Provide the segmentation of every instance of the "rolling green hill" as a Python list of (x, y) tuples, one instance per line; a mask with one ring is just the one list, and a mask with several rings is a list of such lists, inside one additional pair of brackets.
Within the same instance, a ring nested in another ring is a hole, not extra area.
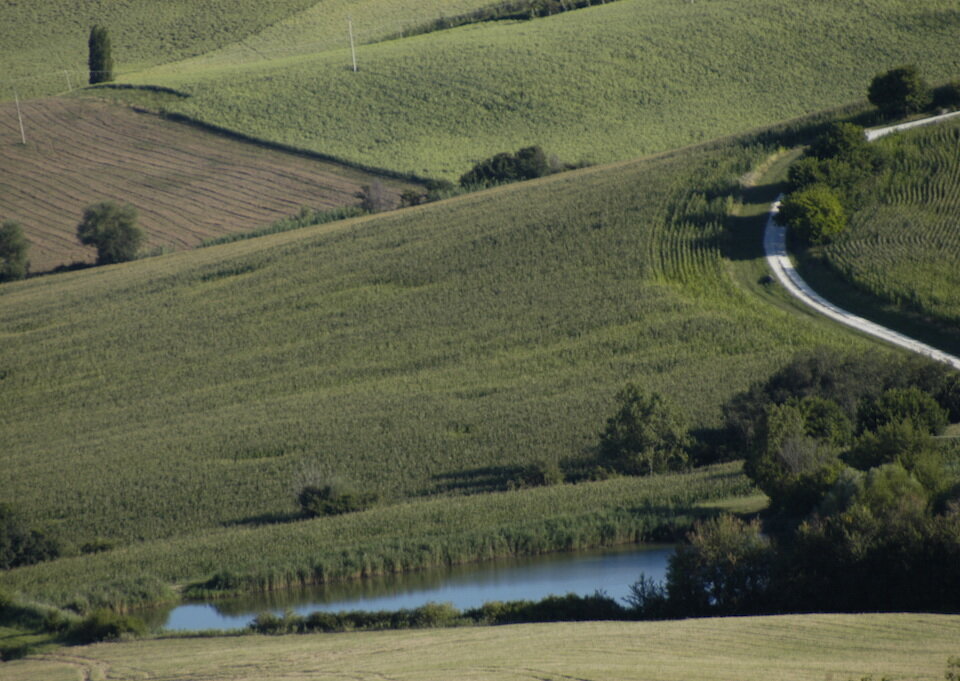
[(945, 79), (960, 71), (954, 44), (960, 12), (952, 0), (936, 0), (921, 4), (900, 0), (877, 0), (841, 4), (818, 0), (795, 3), (778, 0), (713, 0), (701, 3), (623, 0), (532, 21), (488, 23), (364, 46), (358, 52), (360, 72), (351, 71), (349, 49), (291, 56), (282, 51), (285, 33), (279, 27), (259, 44), (263, 56), (200, 58), (125, 75), (124, 82), (172, 87), (191, 97), (149, 103), (257, 136), (315, 150), (377, 167), (455, 179), (480, 158), (537, 143), (566, 161), (606, 162), (664, 150), (761, 126), (863, 97), (873, 75), (903, 62), (918, 63), (931, 80)]
[(98, 23), (109, 29), (116, 72), (120, 74), (204, 54), (206, 59), (234, 61), (262, 57), (269, 54), (312, 53), (348, 45), (346, 17), (350, 14), (356, 23), (356, 38), (361, 41), (376, 40), (445, 15), (457, 14), (488, 4), (486, 0), (389, 0), (272, 0), (268, 3), (245, 0), (226, 2), (222, 0), (166, 0), (160, 3), (143, 0), (129, 0), (125, 2), (73, 2), (69, 0), (38, 0), (30, 2), (8, 2), (0, 5), (0, 61), (5, 65), (0, 83), (0, 101), (12, 99), (15, 87), (21, 98), (51, 95), (86, 83), (87, 41), (91, 26)]
[(55, 534), (78, 544), (99, 537), (118, 542), (174, 536), (293, 510), (295, 493), (304, 480), (342, 476), (388, 499), (434, 493), (486, 469), (580, 456), (589, 448), (613, 407), (614, 395), (628, 379), (669, 396), (691, 426), (717, 424), (721, 401), (760, 378), (797, 350), (818, 343), (848, 343), (842, 332), (764, 307), (729, 278), (720, 247), (721, 223), (741, 174), (766, 150), (734, 141), (656, 159), (580, 171), (397, 212), (191, 252), (5, 285), (0, 296), (0, 449), (6, 474), (0, 484), (0, 499), (14, 499), (31, 521), (50, 524)]

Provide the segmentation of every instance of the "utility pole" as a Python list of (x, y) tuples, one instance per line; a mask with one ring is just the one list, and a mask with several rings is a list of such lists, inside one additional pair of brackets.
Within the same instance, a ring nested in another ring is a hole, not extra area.
[(24, 129), (19, 101), (18, 94), (16, 90), (14, 90), (15, 94), (15, 99), (20, 130), (21, 134), (22, 143), (25, 147), (26, 143)]
[(64, 69), (64, 73), (66, 78), (67, 86), (67, 90), (68, 92), (72, 91), (72, 84), (70, 78), (69, 71)]
[(352, 56), (353, 68), (354, 73), (358, 70), (357, 65), (356, 55), (352, 27), (352, 19), (348, 15), (348, 29)]

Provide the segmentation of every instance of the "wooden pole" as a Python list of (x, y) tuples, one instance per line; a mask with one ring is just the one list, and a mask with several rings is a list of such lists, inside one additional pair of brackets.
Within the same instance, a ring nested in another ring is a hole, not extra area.
[(358, 70), (357, 63), (352, 26), (352, 21), (351, 17), (348, 17), (348, 29), (352, 56), (353, 70), (355, 72)]
[(20, 130), (22, 143), (25, 147), (26, 143), (24, 129), (18, 95), (15, 89), (15, 99)]

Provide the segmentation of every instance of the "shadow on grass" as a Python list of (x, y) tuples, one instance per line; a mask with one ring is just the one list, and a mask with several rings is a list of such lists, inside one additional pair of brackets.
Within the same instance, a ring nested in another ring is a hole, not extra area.
[(224, 526), (249, 526), (254, 527), (266, 525), (279, 524), (287, 523), (306, 519), (306, 516), (298, 512), (274, 512), (251, 516), (227, 522)]
[(472, 494), (507, 490), (511, 481), (519, 477), (523, 470), (522, 466), (488, 466), (478, 468), (434, 475), (432, 479), (436, 482), (436, 486), (432, 493), (455, 491)]

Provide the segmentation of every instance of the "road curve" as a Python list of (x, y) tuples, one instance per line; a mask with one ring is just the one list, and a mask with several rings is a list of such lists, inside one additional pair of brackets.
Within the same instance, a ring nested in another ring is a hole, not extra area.
[(776, 220), (783, 195), (781, 194), (770, 208), (764, 236), (764, 248), (769, 266), (777, 279), (787, 290), (790, 294), (818, 312), (843, 324), (901, 347), (949, 365), (960, 371), (960, 358), (941, 351), (928, 345), (853, 314), (834, 305), (817, 294), (800, 276), (789, 257), (786, 247), (786, 228), (778, 224)]

